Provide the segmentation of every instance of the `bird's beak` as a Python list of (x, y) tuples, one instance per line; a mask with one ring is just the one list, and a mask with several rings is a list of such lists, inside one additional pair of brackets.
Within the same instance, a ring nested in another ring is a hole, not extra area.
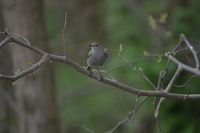
[(88, 46), (93, 47), (93, 45), (91, 44)]

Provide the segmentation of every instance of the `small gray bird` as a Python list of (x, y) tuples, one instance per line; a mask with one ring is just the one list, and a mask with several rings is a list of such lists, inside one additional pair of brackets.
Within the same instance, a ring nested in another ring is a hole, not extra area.
[(93, 68), (91, 67), (96, 67), (99, 72), (98, 67), (102, 65), (103, 65), (107, 57), (108, 57), (106, 52), (104, 50), (103, 46), (98, 42), (94, 42), (90, 45), (89, 45), (91, 48), (91, 50), (88, 54), (87, 58), (87, 62), (88, 66), (86, 68), (87, 70), (91, 70)]

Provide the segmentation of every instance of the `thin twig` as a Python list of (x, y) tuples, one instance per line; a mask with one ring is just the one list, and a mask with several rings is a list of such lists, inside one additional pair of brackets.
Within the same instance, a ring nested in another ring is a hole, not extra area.
[(91, 133), (95, 133), (95, 132), (88, 128), (83, 125), (73, 125), (75, 124), (71, 125), (71, 126), (84, 128), (85, 130)]
[(175, 84), (172, 86), (177, 87), (183, 87), (187, 85), (187, 84), (191, 82), (192, 79), (198, 76), (199, 75), (192, 75), (187, 82), (186, 82), (182, 85), (175, 85)]
[(67, 21), (67, 11), (65, 14), (65, 20), (63, 29), (62, 34), (63, 32), (63, 39), (64, 51), (64, 55), (66, 58), (66, 45), (65, 34)]
[(137, 94), (136, 99), (135, 105), (134, 109), (131, 123), (129, 130), (129, 132), (127, 133), (130, 133), (135, 119), (136, 109), (138, 105), (138, 100), (139, 96)]
[(188, 92), (186, 97), (185, 98), (184, 100), (183, 98), (184, 101), (187, 100), (188, 96), (189, 97), (191, 85), (191, 83), (188, 88)]
[(19, 37), (20, 38), (24, 39), (28, 44), (29, 45), (33, 45), (28, 41), (29, 40), (24, 37), (16, 33), (10, 33), (9, 34), (8, 29), (4, 29), (6, 30), (4, 32), (6, 36), (9, 35), (14, 35)]
[[(174, 75), (168, 84), (168, 85), (164, 91), (165, 92), (169, 92), (171, 89), (174, 83), (181, 72), (182, 71), (182, 67), (179, 66), (176, 71)], [(159, 102), (158, 103), (157, 107), (154, 114), (156, 119), (157, 116), (158, 117), (159, 112), (161, 105), (165, 100), (165, 98), (163, 97), (161, 97)]]
[(185, 36), (185, 35), (182, 34), (181, 37), (185, 43), (186, 43), (188, 48), (192, 51), (196, 64), (196, 68), (199, 69), (200, 67), (199, 60), (197, 54), (197, 53), (194, 49), (194, 48), (189, 42)]
[(131, 117), (134, 113), (135, 112), (139, 109), (142, 104), (148, 99), (148, 96), (144, 97), (142, 101), (137, 105), (138, 106), (134, 108), (134, 110), (128, 113), (128, 117), (121, 121), (117, 123), (117, 124), (114, 128), (109, 131), (105, 132), (106, 133), (112, 133), (123, 124), (130, 120)]

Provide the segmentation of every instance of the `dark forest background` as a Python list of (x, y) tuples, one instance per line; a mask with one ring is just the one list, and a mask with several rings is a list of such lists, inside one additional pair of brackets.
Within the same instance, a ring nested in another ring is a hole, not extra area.
[[(120, 43), (123, 45), (123, 55), (129, 62), (143, 56), (143, 50), (156, 55), (163, 54), (173, 49), (177, 44), (179, 40), (179, 35), (182, 33), (192, 40), (199, 40), (200, 26), (199, 7), (200, 1), (194, 0), (154, 0), (150, 1), (146, 0), (86, 0), (82, 1), (78, 0), (37, 0), (33, 1), (20, 0), (12, 1), (0, 0), (0, 31), (4, 31), (4, 28), (8, 28), (9, 32), (13, 32), (21, 35), (25, 37), (32, 43), (43, 50), (53, 54), (63, 55), (63, 44), (62, 33), (65, 16), (65, 12), (67, 12), (66, 43), (66, 56), (85, 67), (87, 55), (90, 49), (89, 44), (96, 41), (101, 43), (107, 49), (119, 50)], [(4, 81), (0, 81), (0, 133), (9, 133), (13, 132), (28, 133), (50, 132), (69, 133), (87, 133), (85, 129), (73, 125), (83, 125), (92, 130), (99, 133), (111, 130), (116, 124), (126, 118), (128, 112), (133, 110), (135, 106), (135, 95), (101, 83), (87, 77), (77, 72), (70, 67), (62, 63), (52, 62), (47, 65), (33, 76), (28, 76), (18, 80), (14, 87), (11, 82)], [(196, 133), (200, 132), (200, 104), (196, 101), (182, 101), (166, 99), (161, 108), (159, 118), (162, 129), (165, 133)], [(38, 59), (37, 56), (25, 51), (14, 44), (14, 46), (8, 46), (0, 50), (0, 73), (3, 74), (13, 75), (18, 69), (22, 70), (28, 67), (27, 62), (35, 63)], [(157, 132), (156, 122), (154, 116), (153, 98), (149, 98), (136, 113), (131, 133), (152, 133)], [(116, 79), (128, 85), (146, 90), (153, 90), (150, 84), (125, 66), (111, 72), (112, 76)], [(146, 76), (156, 85), (158, 79), (160, 70), (165, 66), (166, 58), (159, 63), (157, 62), (158, 58), (151, 58), (132, 64), (137, 68), (142, 67)], [(108, 51), (108, 58), (106, 62), (100, 69), (107, 70), (125, 63), (123, 59), (116, 53)], [(166, 23), (159, 25), (154, 30), (149, 23), (149, 15), (158, 20), (165, 13), (168, 15)], [(200, 93), (199, 89), (200, 85), (197, 77), (190, 85), (192, 93)], [(129, 131), (131, 120), (118, 128), (114, 133), (123, 133)], [(177, 68), (171, 64), (170, 69), (172, 73), (167, 75), (166, 83), (168, 82)], [(183, 72), (182, 77), (176, 84), (182, 84), (187, 81), (188, 75)], [(178, 93), (187, 92), (188, 86), (180, 89), (175, 87), (172, 92)], [(196, 49), (200, 48), (198, 43), (193, 43)], [(2, 41), (4, 36), (0, 35)], [(139, 101), (143, 98), (139, 96)], [(168, 33), (172, 33), (171, 37)], [(102, 74), (106, 77), (110, 76)], [(42, 130), (42, 125), (45, 125)]]

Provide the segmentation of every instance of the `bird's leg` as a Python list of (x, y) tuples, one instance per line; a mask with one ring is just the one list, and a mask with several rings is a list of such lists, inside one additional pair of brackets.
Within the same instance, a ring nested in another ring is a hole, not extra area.
[(103, 77), (100, 72), (97, 66), (98, 73), (99, 71), (99, 76), (98, 80), (102, 80), (103, 78)]

